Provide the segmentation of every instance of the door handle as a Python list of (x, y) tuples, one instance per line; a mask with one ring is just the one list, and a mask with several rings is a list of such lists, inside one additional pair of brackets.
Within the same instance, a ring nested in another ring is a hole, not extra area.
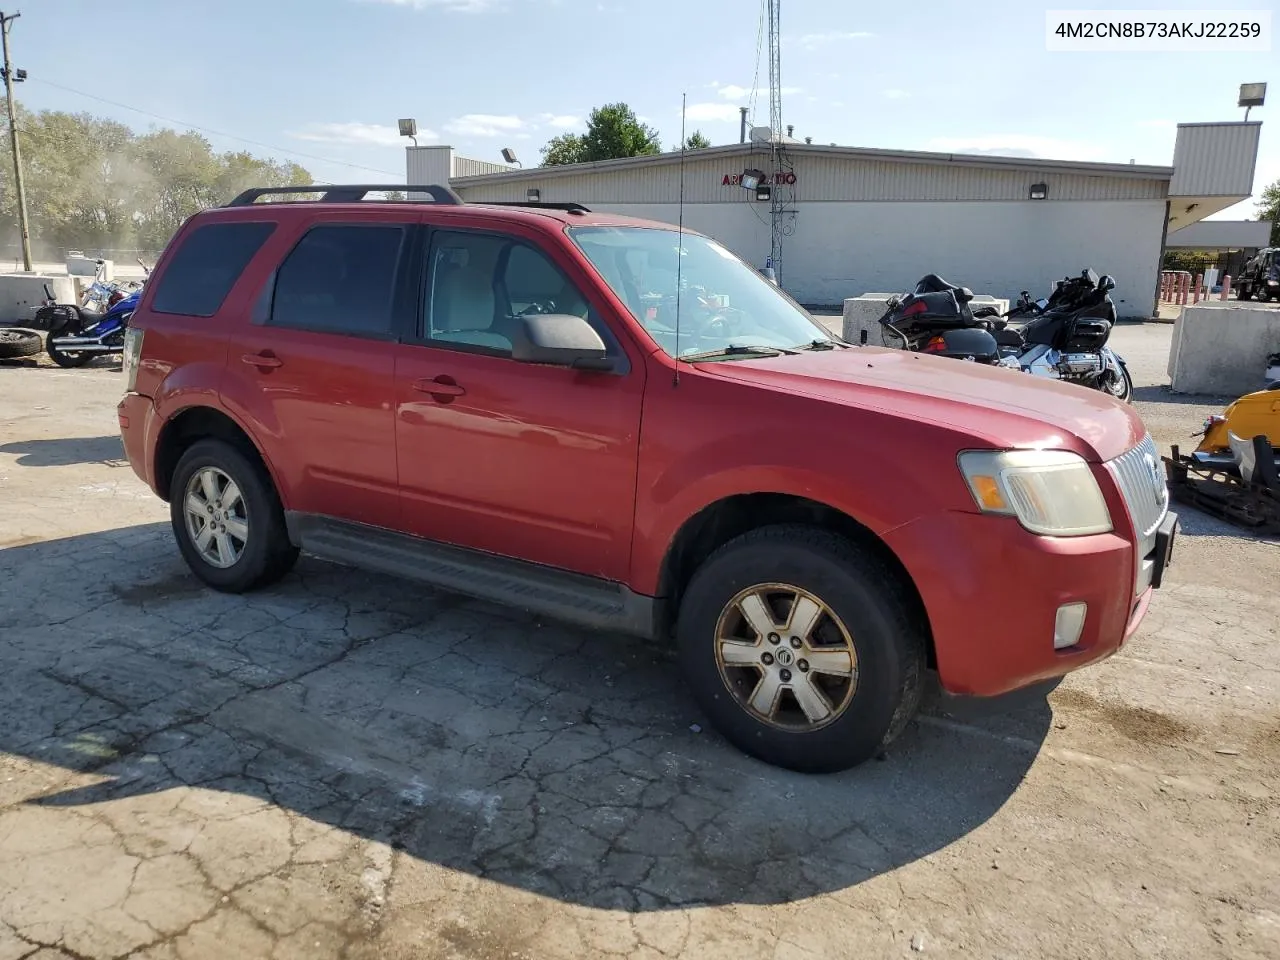
[(465, 395), (466, 391), (453, 378), (446, 375), (442, 375), (432, 379), (420, 379), (413, 382), (412, 386), (415, 391), (426, 393), (443, 402), (447, 402), (454, 397)]
[(282, 367), (283, 361), (268, 351), (257, 354), (246, 354), (242, 356), (241, 360), (245, 363), (260, 369), (272, 369)]

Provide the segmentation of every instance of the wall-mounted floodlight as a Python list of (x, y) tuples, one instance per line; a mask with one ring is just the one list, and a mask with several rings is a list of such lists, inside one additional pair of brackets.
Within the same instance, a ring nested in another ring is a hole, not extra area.
[(1032, 184), (1029, 191), (1029, 198), (1033, 200), (1042, 200), (1047, 198), (1048, 190), (1047, 183), (1038, 183)]
[(398, 119), (399, 136), (412, 138), (415, 147), (418, 146), (416, 138), (417, 130), (416, 119), (410, 118)]
[(514, 151), (510, 148), (502, 148), (502, 155), (506, 163), (520, 166), (522, 169), (522, 164), (518, 159)]
[(526, 195), (529, 202), (540, 202), (540, 190), (537, 188), (529, 188)]
[(1245, 108), (1245, 120), (1248, 121), (1249, 110), (1254, 106), (1260, 106), (1264, 105), (1267, 83), (1247, 83), (1240, 85), (1238, 106)]
[(740, 179), (740, 184), (744, 189), (751, 190), (755, 190), (765, 179), (765, 175), (762, 171), (755, 169), (749, 169), (744, 171)]
[(767, 185), (757, 185), (755, 192), (755, 199), (758, 201), (767, 201), (771, 199), (771, 187)]

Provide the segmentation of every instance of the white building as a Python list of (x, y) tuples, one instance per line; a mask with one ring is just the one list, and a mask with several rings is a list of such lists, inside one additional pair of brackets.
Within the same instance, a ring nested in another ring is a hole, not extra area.
[[(1261, 123), (1180, 124), (1171, 167), (881, 150), (782, 141), (775, 161), (769, 142), (748, 142), (687, 152), (682, 166), (680, 153), (564, 166), (521, 169), (457, 157), (448, 146), (407, 148), (408, 184), (448, 183), (467, 201), (577, 202), (596, 210), (677, 223), (682, 179), (684, 226), (711, 235), (760, 268), (777, 248), (779, 283), (802, 304), (831, 307), (854, 295), (910, 289), (929, 271), (981, 293), (1013, 298), (1023, 289), (1045, 293), (1054, 281), (1089, 266), (1116, 279), (1115, 298), (1121, 317), (1152, 316), (1166, 234), (1250, 197)], [(774, 195), (764, 200), (737, 182), (747, 169), (765, 172)], [(776, 246), (771, 207), (780, 206)]]

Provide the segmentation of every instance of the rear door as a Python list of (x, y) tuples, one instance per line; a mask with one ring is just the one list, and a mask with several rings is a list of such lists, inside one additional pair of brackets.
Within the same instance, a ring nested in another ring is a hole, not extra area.
[(250, 322), (237, 338), (228, 358), (228, 379), (240, 379), (253, 389), (260, 429), (270, 435), (260, 440), (268, 448), (291, 510), (395, 529), (400, 518), (393, 410), (394, 345), (401, 316), (415, 311), (416, 284), (407, 274), (417, 213), (385, 210), (317, 212), (303, 223), (295, 242), (266, 281), (253, 306)]

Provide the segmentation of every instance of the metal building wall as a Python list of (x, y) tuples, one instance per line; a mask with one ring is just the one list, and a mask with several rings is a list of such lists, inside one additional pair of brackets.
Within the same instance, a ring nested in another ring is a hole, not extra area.
[(1174, 172), (1169, 189), (1169, 195), (1180, 197), (1203, 197), (1226, 196), (1245, 198), (1252, 193), (1261, 122), (1179, 124), (1174, 154)]
[[(1133, 200), (1164, 199), (1168, 176), (1095, 175), (1083, 172), (978, 166), (961, 163), (931, 163), (849, 158), (833, 154), (804, 154), (792, 150), (789, 169), (797, 177), (794, 186), (774, 187), (796, 202), (883, 201), (974, 201), (1025, 200), (1032, 183), (1047, 183), (1049, 200)], [(651, 161), (611, 170), (607, 168), (562, 174), (531, 170), (512, 177), (463, 180), (453, 184), (463, 197), (474, 201), (524, 200), (528, 189), (537, 188), (545, 201), (574, 201), (586, 204), (663, 203), (676, 201), (680, 191), (680, 167), (678, 163)], [(737, 185), (724, 185), (724, 177), (740, 174), (745, 166), (755, 166), (770, 174), (767, 149), (754, 154), (721, 155), (708, 159), (686, 158), (684, 177), (685, 203), (757, 203), (751, 194)]]

